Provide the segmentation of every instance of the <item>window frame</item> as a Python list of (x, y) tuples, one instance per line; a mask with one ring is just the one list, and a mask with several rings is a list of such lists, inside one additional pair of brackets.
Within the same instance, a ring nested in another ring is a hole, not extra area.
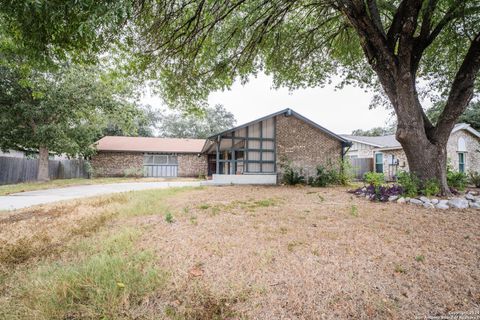
[(465, 173), (466, 161), (466, 153), (464, 152), (458, 152), (458, 168), (459, 172), (464, 173)]
[[(384, 173), (384, 162), (383, 164), (384, 158), (384, 154), (382, 152), (379, 152), (375, 153), (375, 172), (378, 173)], [(381, 156), (381, 161), (379, 164), (377, 157), (377, 156)], [(378, 170), (378, 166), (381, 166), (381, 171)]]

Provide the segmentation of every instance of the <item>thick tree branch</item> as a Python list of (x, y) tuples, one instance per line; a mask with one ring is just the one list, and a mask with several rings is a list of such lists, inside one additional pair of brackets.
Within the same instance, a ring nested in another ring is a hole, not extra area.
[(458, 71), (452, 84), (449, 96), (444, 109), (439, 118), (435, 134), (438, 141), (443, 142), (447, 141), (451, 131), (453, 128), (458, 118), (465, 110), (468, 104), (473, 97), (474, 85), (477, 75), (480, 69), (480, 31), (473, 40), (465, 57), (463, 62)]
[(371, 18), (374, 24), (382, 35), (386, 37), (385, 29), (384, 29), (380, 16), (376, 0), (367, 0), (367, 4), (370, 15)]

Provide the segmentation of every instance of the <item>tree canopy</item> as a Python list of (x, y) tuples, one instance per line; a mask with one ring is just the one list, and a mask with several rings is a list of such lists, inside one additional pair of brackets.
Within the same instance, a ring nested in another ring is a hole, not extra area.
[[(462, 122), (470, 124), (475, 130), (480, 130), (480, 101), (476, 101), (469, 104), (469, 105), (463, 114), (459, 118), (457, 122)], [(445, 102), (438, 102), (431, 107), (431, 108), (427, 110), (427, 115), (435, 124), (438, 120), (439, 116), (443, 110)]]
[(187, 138), (206, 138), (216, 133), (218, 133), (235, 126), (236, 122), (233, 114), (225, 109), (222, 105), (216, 105), (213, 107), (207, 107), (200, 115), (194, 114), (186, 114), (177, 111), (173, 113), (163, 112), (163, 114), (158, 121), (159, 136), (164, 137)]
[[(22, 148), (37, 150), (42, 147), (56, 153), (64, 153), (72, 156), (81, 155), (88, 155), (92, 153), (92, 144), (101, 133), (103, 127), (114, 119), (118, 119), (119, 115), (135, 115), (137, 111), (135, 104), (125, 99), (119, 91), (118, 85), (111, 82), (106, 78), (102, 79), (95, 69), (79, 67), (64, 67), (54, 73), (47, 73), (38, 71), (30, 73), (28, 81), (15, 69), (0, 66), (0, 148), (4, 150)], [(122, 123), (124, 130), (132, 130), (131, 117), (124, 117)]]
[(359, 129), (353, 130), (351, 134), (357, 136), (381, 136), (394, 134), (395, 129), (394, 128), (390, 126), (391, 127), (375, 127), (367, 130)]

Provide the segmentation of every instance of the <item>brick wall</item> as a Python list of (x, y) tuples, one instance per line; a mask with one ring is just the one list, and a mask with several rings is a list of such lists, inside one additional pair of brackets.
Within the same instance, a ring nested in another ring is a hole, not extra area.
[(127, 152), (99, 152), (91, 158), (91, 163), (94, 170), (94, 175), (97, 176), (107, 177), (124, 176), (129, 172), (132, 173), (137, 170), (142, 176), (143, 165), (143, 161), (144, 157), (143, 153)]
[(340, 141), (303, 121), (292, 116), (288, 117), (281, 115), (276, 117), (276, 135), (277, 171), (281, 171), (280, 166), (281, 159), (287, 159), (292, 162), (293, 166), (303, 168), (305, 176), (312, 176), (316, 174), (316, 168), (318, 165), (329, 166), (340, 166), (342, 146)]
[(200, 157), (196, 154), (178, 154), (178, 177), (197, 177), (200, 175), (207, 175), (207, 155), (201, 155)]

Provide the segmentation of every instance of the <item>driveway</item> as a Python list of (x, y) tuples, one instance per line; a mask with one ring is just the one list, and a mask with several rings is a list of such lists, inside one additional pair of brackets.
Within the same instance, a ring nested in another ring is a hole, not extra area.
[(204, 181), (176, 181), (171, 182), (149, 182), (121, 183), (111, 184), (91, 185), (75, 186), (62, 188), (41, 190), (17, 193), (4, 196), (0, 196), (0, 210), (12, 210), (24, 208), (36, 205), (45, 204), (61, 201), (109, 194), (150, 189), (159, 189), (173, 187), (202, 186), (208, 183)]

